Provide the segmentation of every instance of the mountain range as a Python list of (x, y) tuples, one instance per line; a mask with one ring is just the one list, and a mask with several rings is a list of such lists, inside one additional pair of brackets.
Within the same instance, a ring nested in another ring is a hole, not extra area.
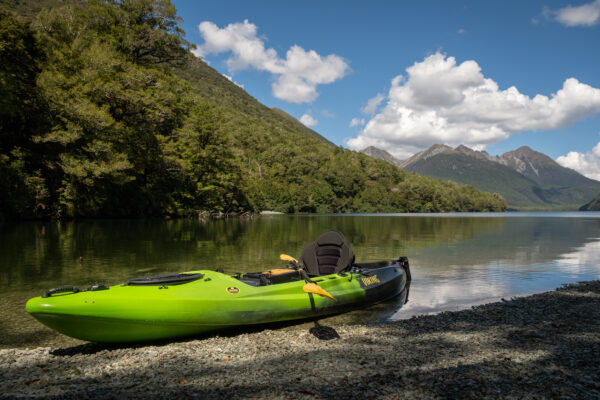
[(471, 185), (479, 190), (501, 194), (507, 201), (509, 207), (515, 209), (578, 209), (600, 193), (600, 182), (588, 178), (571, 169), (563, 167), (546, 155), (524, 146), (497, 156), (492, 156), (484, 151), (477, 151), (462, 145), (455, 148), (445, 145), (437, 144), (404, 160), (398, 160), (385, 151), (371, 146), (361, 151), (372, 157), (384, 160), (409, 172), (415, 172), (439, 179), (448, 180)]

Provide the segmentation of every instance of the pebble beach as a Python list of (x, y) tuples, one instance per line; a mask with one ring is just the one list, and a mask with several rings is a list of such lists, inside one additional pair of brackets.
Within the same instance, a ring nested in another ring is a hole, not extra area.
[(479, 306), (466, 310), (423, 316), (389, 323), (345, 324), (331, 318), (249, 332), (135, 346), (110, 346), (90, 343), (60, 348), (0, 349), (0, 398), (112, 399), (133, 398), (249, 398), (305, 399), (322, 398), (356, 399), (375, 398), (391, 399), (412, 398), (447, 399), (513, 398), (524, 399), (560, 398), (600, 399), (600, 281), (591, 281), (565, 286), (553, 291)]

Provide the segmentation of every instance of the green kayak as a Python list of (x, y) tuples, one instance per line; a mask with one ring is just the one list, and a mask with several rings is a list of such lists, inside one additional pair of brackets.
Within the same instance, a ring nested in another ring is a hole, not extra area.
[(294, 260), (287, 269), (231, 275), (211, 270), (200, 270), (174, 274), (134, 278), (121, 285), (108, 286), (97, 284), (83, 290), (68, 286), (49, 290), (43, 296), (30, 299), (26, 305), (27, 311), (41, 323), (65, 335), (92, 342), (138, 342), (195, 335), (227, 328), (318, 317), (322, 315), (343, 312), (400, 295), (407, 297), (410, 275), (408, 260), (402, 257), (396, 260), (372, 263), (354, 263), (330, 274), (309, 275), (308, 260), (301, 266)]

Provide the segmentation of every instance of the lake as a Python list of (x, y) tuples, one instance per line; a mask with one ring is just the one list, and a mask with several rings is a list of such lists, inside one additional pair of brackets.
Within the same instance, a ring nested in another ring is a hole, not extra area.
[(0, 286), (4, 300), (0, 315), (0, 347), (68, 346), (82, 343), (55, 333), (38, 323), (25, 312), (24, 305), (28, 298), (41, 295), (46, 289), (66, 284), (87, 287), (92, 283), (119, 284), (131, 277), (197, 269), (222, 269), (228, 272), (256, 271), (286, 265), (278, 259), (282, 252), (298, 257), (304, 245), (328, 229), (340, 230), (351, 241), (358, 261), (378, 261), (408, 255), (413, 278), (408, 303), (403, 306), (394, 301), (337, 317), (361, 323), (377, 320), (409, 318), (414, 315), (461, 309), (501, 299), (555, 289), (562, 284), (600, 278), (600, 213), (566, 212), (515, 213), (387, 214), (339, 215), (268, 215), (245, 219), (232, 219), (203, 222), (193, 219), (96, 220), (57, 222), (0, 222)]

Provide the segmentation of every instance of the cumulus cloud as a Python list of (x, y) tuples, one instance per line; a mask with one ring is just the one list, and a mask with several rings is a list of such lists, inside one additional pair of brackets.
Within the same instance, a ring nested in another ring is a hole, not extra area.
[(384, 99), (385, 101), (385, 95), (378, 93), (376, 96), (368, 100), (366, 106), (365, 106), (360, 110), (365, 114), (371, 115), (375, 113), (378, 107), (382, 102)]
[(482, 149), (488, 144), (499, 142), (520, 131), (557, 129), (569, 125), (583, 118), (600, 112), (600, 90), (579, 82), (576, 78), (568, 78), (560, 89), (549, 97), (539, 94), (532, 98), (519, 92), (514, 86), (501, 91), (496, 81), (484, 76), (477, 62), (469, 60), (457, 65), (455, 58), (436, 53), (406, 69), (407, 76), (398, 75), (391, 82), (391, 87), (385, 99), (386, 103), (382, 110), (372, 117), (358, 136), (347, 141), (349, 147), (359, 150), (371, 145), (384, 148), (399, 158), (406, 158), (436, 143), (442, 143), (454, 146), (460, 144)]
[(310, 127), (314, 126), (318, 124), (318, 121), (309, 114), (303, 114), (300, 119), (300, 122), (305, 125), (305, 126)]
[(569, 6), (555, 10), (548, 9), (544, 9), (543, 14), (550, 19), (554, 19), (564, 25), (569, 27), (580, 26), (592, 26), (596, 24), (600, 21), (600, 0), (595, 0), (595, 1), (578, 6)]
[(573, 151), (564, 156), (560, 156), (556, 160), (558, 163), (565, 167), (573, 169), (585, 176), (592, 179), (600, 180), (600, 141), (590, 152), (584, 153), (575, 152)]
[(273, 95), (282, 100), (295, 103), (311, 102), (318, 97), (317, 86), (331, 83), (342, 78), (350, 68), (344, 59), (334, 54), (322, 56), (313, 50), (306, 51), (302, 47), (295, 45), (288, 50), (285, 58), (280, 58), (274, 49), (265, 47), (263, 40), (257, 36), (257, 26), (245, 20), (241, 23), (233, 23), (221, 28), (209, 21), (201, 22), (197, 28), (206, 42), (193, 51), (196, 56), (203, 57), (208, 54), (232, 53), (226, 62), (230, 72), (251, 68), (268, 72), (274, 75), (275, 80), (272, 85)]
[(365, 124), (365, 119), (361, 118), (352, 118), (352, 119), (350, 122), (349, 127), (361, 126)]

